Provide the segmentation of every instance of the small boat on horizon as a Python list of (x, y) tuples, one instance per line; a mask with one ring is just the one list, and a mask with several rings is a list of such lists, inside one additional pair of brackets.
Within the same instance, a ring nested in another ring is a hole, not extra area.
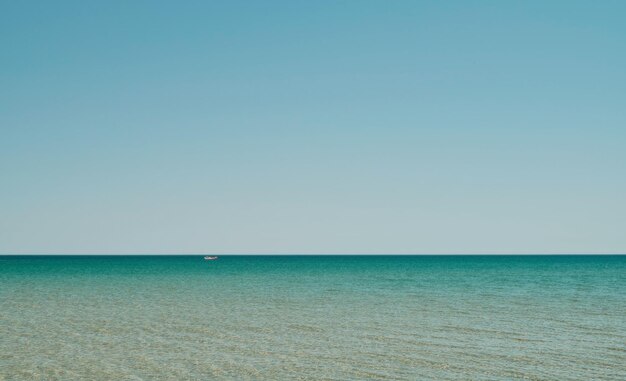
[(218, 256), (205, 256), (204, 259), (207, 260), (217, 260), (218, 258)]

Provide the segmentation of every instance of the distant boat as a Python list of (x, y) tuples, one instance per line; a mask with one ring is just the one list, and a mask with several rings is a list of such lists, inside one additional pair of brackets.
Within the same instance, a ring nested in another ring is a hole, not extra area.
[(205, 256), (204, 259), (207, 260), (216, 260), (219, 258), (216, 256)]

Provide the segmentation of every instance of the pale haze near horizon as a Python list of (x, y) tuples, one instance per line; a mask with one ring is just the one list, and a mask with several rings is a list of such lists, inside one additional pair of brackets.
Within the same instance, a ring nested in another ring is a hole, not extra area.
[(6, 2), (0, 6), (0, 254), (273, 253), (403, 253), (426, 254), (453, 253), (626, 253), (626, 114), (626, 3), (621, 1), (433, 2), (402, 1), (302, 2)]

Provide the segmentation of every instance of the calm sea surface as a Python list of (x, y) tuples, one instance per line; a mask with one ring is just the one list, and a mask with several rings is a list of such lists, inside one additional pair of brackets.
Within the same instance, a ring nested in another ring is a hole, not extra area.
[(222, 256), (218, 261), (204, 261), (201, 256), (61, 257), (16, 257), (0, 256), (0, 380), (626, 380), (626, 256), (436, 256), (334, 256)]

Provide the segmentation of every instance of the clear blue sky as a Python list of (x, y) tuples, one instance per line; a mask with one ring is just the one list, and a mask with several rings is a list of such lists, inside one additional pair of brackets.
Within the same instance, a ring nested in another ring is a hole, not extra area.
[(626, 1), (169, 1), (2, 1), (0, 10), (0, 253), (626, 253)]

